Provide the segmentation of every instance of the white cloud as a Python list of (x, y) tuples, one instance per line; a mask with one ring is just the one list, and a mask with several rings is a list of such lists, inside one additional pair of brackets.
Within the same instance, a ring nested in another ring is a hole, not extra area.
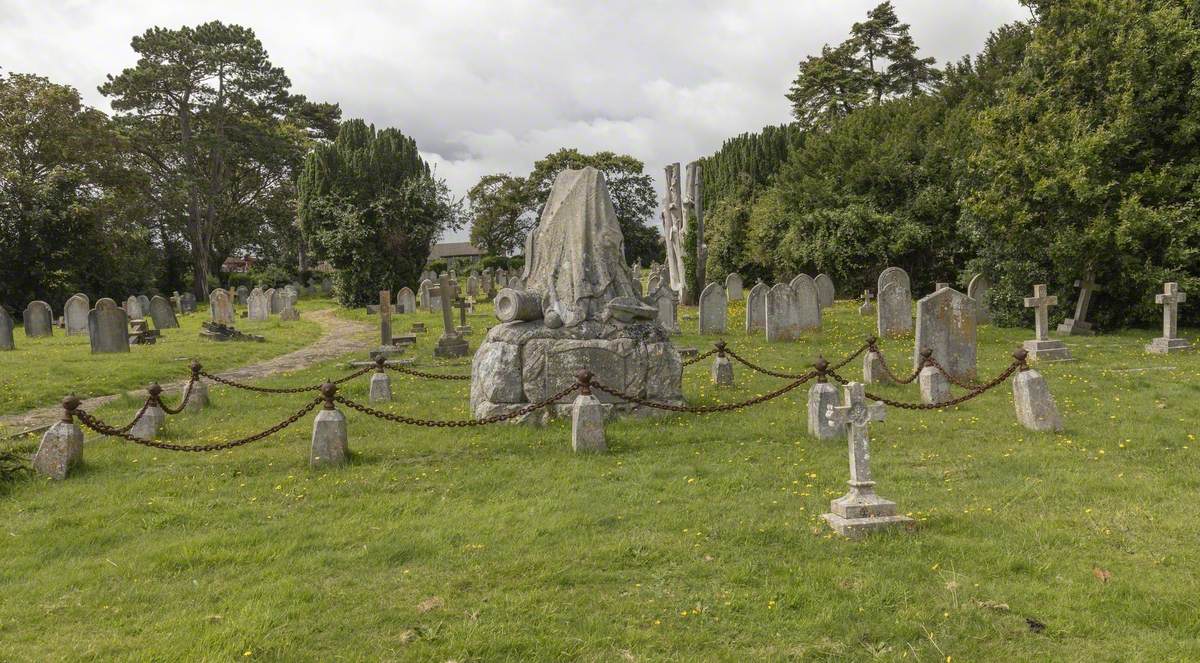
[[(219, 20), (251, 27), (299, 92), (315, 100), (340, 102), (346, 117), (361, 117), (379, 126), (394, 126), (411, 135), (458, 196), (488, 172), (526, 173), (536, 159), (563, 146), (624, 152), (642, 159), (658, 181), (665, 164), (710, 154), (729, 136), (790, 120), (785, 93), (800, 59), (819, 50), (823, 43), (840, 41), (878, 0), (750, 0), (746, 1), (480, 2), (437, 0), (404, 3), (214, 0), (209, 2), (0, 0), (0, 62), (6, 70), (36, 73), (78, 87), (89, 103), (108, 108), (96, 89), (105, 77), (135, 63), (129, 39), (154, 25), (169, 27)], [(988, 32), (1006, 22), (1029, 17), (1015, 0), (896, 0), (897, 14), (908, 23), (922, 52), (943, 62), (979, 51)]]

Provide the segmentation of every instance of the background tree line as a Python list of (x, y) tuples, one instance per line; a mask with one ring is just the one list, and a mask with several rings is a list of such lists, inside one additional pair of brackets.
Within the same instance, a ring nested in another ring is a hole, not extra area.
[[(1194, 292), (1200, 287), (1200, 223), (1197, 219), (1200, 124), (1200, 5), (1176, 0), (1073, 0), (1027, 2), (1032, 18), (994, 30), (978, 55), (935, 70), (932, 60), (920, 57), (908, 31), (885, 1), (853, 28), (847, 41), (803, 61), (788, 95), (796, 122), (729, 139), (717, 153), (705, 159), (707, 270), (713, 280), (731, 271), (766, 280), (781, 280), (801, 271), (830, 273), (846, 297), (874, 287), (874, 277), (888, 264), (908, 269), (918, 294), (928, 293), (936, 280), (964, 284), (972, 273), (983, 272), (993, 281), (993, 307), (1003, 325), (1029, 322), (1021, 301), (1034, 283), (1047, 282), (1063, 300), (1056, 313), (1067, 316), (1076, 278), (1091, 268), (1104, 289), (1093, 312), (1102, 327), (1154, 323), (1162, 313), (1151, 297), (1169, 279)], [(1180, 309), (1187, 322), (1200, 323), (1200, 306)]]

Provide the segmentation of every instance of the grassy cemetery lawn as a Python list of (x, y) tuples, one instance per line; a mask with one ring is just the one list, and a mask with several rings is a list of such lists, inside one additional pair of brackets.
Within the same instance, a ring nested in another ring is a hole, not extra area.
[[(164, 383), (187, 379), (190, 359), (198, 359), (208, 371), (217, 371), (274, 357), (310, 344), (322, 334), (320, 324), (302, 319), (298, 322), (282, 323), (276, 318), (261, 323), (238, 318), (236, 325), (240, 331), (265, 336), (264, 343), (214, 342), (199, 339), (201, 324), (209, 319), (207, 307), (202, 305), (196, 313), (178, 316), (180, 328), (164, 330), (155, 345), (133, 346), (128, 354), (91, 354), (88, 335), (67, 336), (64, 330), (56, 328), (51, 338), (27, 338), (19, 327), (15, 332), (16, 350), (0, 354), (0, 414), (10, 414), (57, 403), (70, 391), (83, 398), (143, 387), (155, 379)], [(300, 311), (331, 307), (330, 300), (306, 300), (296, 304)]]
[[(1141, 349), (1157, 330), (1066, 339), (1078, 361), (1040, 366), (1067, 424), (1063, 434), (1034, 434), (1017, 425), (1007, 384), (959, 407), (927, 412), (888, 408), (886, 420), (871, 425), (876, 490), (918, 521), (918, 530), (851, 542), (834, 536), (819, 517), (847, 487), (847, 441), (820, 442), (805, 435), (806, 385), (769, 403), (733, 413), (627, 419), (608, 425), (608, 455), (574, 455), (568, 425), (428, 428), (390, 424), (346, 409), (353, 461), (341, 469), (311, 471), (307, 464), (312, 415), (264, 441), (218, 453), (175, 453), (89, 435), (83, 468), (60, 484), (40, 478), (19, 483), (0, 499), (4, 564), (0, 566), (0, 660), (588, 660), (1150, 660), (1200, 660), (1200, 500), (1200, 356), (1149, 356)], [(70, 387), (87, 394), (176, 376), (199, 345), (195, 315), (153, 352), (157, 362), (109, 360), (87, 370), (86, 340), (55, 338), (44, 349), (80, 359), (77, 365), (40, 352), (17, 363), (21, 378), (5, 384), (4, 407), (45, 403)], [(215, 442), (258, 432), (291, 415), (316, 395), (265, 395), (212, 386), (213, 408), (169, 418), (161, 440), (186, 444)], [(777, 370), (803, 372), (818, 352), (833, 361), (858, 348), (875, 323), (846, 301), (827, 311), (824, 332), (793, 343), (767, 344), (742, 332), (743, 301), (730, 309), (730, 346), (748, 359)], [(394, 401), (383, 410), (428, 419), (468, 418), (469, 381), (434, 381), (393, 374)], [(736, 388), (716, 389), (706, 360), (685, 369), (685, 393), (692, 404), (732, 403), (771, 391), (788, 381), (752, 373), (735, 362)], [(214, 346), (205, 362), (239, 362), (306, 343), (316, 331), (304, 323), (267, 332), (270, 344)], [(1001, 372), (1031, 330), (981, 328), (980, 380)], [(428, 328), (412, 353), (429, 372), (466, 374), (470, 360), (432, 361), (439, 317), (396, 316), (398, 334), (420, 319)], [(257, 383), (272, 386), (302, 386), (349, 373), (343, 360)], [(707, 350), (715, 337), (695, 337), (696, 310), (685, 309), (679, 345)], [(911, 368), (911, 338), (881, 344), (897, 373)], [(128, 421), (140, 403), (126, 399), (96, 412), (118, 426)], [(869, 388), (893, 399), (919, 401), (916, 385)], [(485, 306), (473, 317), (472, 351), (492, 319)], [(346, 385), (343, 395), (366, 404), (367, 376)], [(861, 377), (861, 359), (839, 371), (851, 380)], [(338, 314), (370, 321), (362, 310)]]

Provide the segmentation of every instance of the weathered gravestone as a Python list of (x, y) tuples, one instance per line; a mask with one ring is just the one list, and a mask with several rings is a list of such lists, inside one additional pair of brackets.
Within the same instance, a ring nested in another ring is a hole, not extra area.
[(747, 297), (746, 318), (746, 333), (752, 333), (764, 330), (766, 322), (766, 298), (770, 288), (760, 281), (750, 289)]
[(269, 319), (270, 311), (270, 304), (268, 299), (261, 289), (256, 287), (248, 295), (246, 299), (246, 304), (248, 309), (247, 318), (253, 321), (264, 321)]
[(976, 301), (977, 309), (977, 320), (978, 324), (988, 324), (992, 321), (989, 306), (990, 281), (985, 274), (977, 274), (970, 280), (967, 290), (967, 295)]
[(1186, 301), (1186, 294), (1179, 291), (1177, 283), (1173, 282), (1164, 283), (1164, 292), (1155, 296), (1156, 303), (1163, 306), (1163, 336), (1152, 340), (1146, 347), (1147, 352), (1162, 354), (1190, 349), (1190, 342), (1177, 336), (1178, 310), (1178, 305)]
[(1075, 314), (1073, 318), (1068, 318), (1058, 326), (1058, 331), (1070, 335), (1090, 335), (1094, 334), (1091, 323), (1087, 322), (1086, 318), (1093, 294), (1102, 290), (1094, 281), (1093, 273), (1089, 270), (1082, 279), (1075, 281), (1075, 285), (1080, 291), (1076, 304)]
[(787, 284), (779, 283), (772, 287), (767, 293), (765, 299), (765, 326), (766, 338), (767, 342), (788, 341), (799, 338), (801, 330), (799, 319), (799, 303), (794, 289)]
[(795, 294), (796, 307), (796, 319), (800, 330), (819, 330), (822, 324), (820, 298), (819, 292), (814, 280), (802, 274), (792, 280), (791, 287)]
[(416, 309), (416, 299), (412, 290), (406, 286), (398, 292), (396, 300), (396, 306), (397, 312), (403, 314), (414, 313)]
[(46, 302), (38, 300), (29, 303), (23, 314), (24, 333), (27, 337), (34, 338), (52, 336), (53, 332), (53, 321), (52, 310)]
[(656, 292), (661, 286), (663, 282), (662, 276), (657, 274), (649, 276), (648, 283), (648, 291), (652, 293)]
[(2, 305), (0, 305), (0, 351), (15, 350), (15, 343), (13, 335), (15, 324), (14, 319)]
[(864, 290), (862, 296), (863, 301), (858, 310), (859, 314), (863, 316), (873, 315), (875, 312), (875, 306), (872, 302), (873, 298), (873, 293), (869, 290)]
[(279, 290), (275, 288), (271, 288), (263, 292), (269, 303), (269, 313), (276, 314), (282, 310), (283, 305)]
[(836, 292), (833, 281), (827, 274), (821, 273), (814, 280), (814, 284), (817, 290), (818, 296), (818, 301), (821, 308), (825, 308), (833, 305), (835, 300)]
[(142, 315), (139, 317), (145, 318), (149, 316), (150, 312), (150, 299), (145, 295), (137, 295), (137, 298)]
[[(440, 285), (442, 276), (439, 276), (439, 281), (431, 286), (428, 291), (429, 307), (431, 312), (437, 313), (441, 311), (443, 307), (442, 303), (444, 288)], [(447, 283), (449, 283), (449, 278), (446, 274)]]
[(494, 278), (492, 268), (486, 268), (481, 273), (481, 290), (485, 293), (491, 293), (494, 287)]
[(127, 315), (130, 320), (144, 319), (146, 313), (143, 309), (140, 300), (137, 296), (132, 295), (126, 299), (124, 309)]
[(879, 293), (877, 305), (877, 334), (882, 337), (896, 337), (903, 336), (911, 332), (913, 328), (912, 299), (911, 293), (907, 285), (900, 281), (887, 282)]
[(975, 301), (964, 294), (948, 287), (944, 287), (918, 301), (917, 308), (916, 331), (913, 363), (914, 369), (920, 368), (921, 350), (927, 348), (932, 351), (932, 356), (952, 378), (965, 382), (973, 380), (976, 375), (976, 314)]
[(1066, 360), (1071, 358), (1070, 350), (1061, 340), (1050, 339), (1048, 332), (1048, 308), (1057, 304), (1057, 296), (1047, 296), (1047, 284), (1036, 284), (1034, 288), (1034, 296), (1024, 298), (1024, 307), (1035, 308), (1035, 339), (1026, 341), (1022, 344), (1029, 358), (1035, 360)]
[(63, 308), (64, 325), (67, 335), (81, 335), (87, 333), (87, 320), (90, 309), (90, 302), (87, 296), (81, 293), (77, 293), (68, 299)]
[(907, 273), (902, 269), (898, 267), (888, 267), (882, 271), (877, 279), (877, 284), (876, 293), (882, 296), (882, 292), (885, 286), (892, 283), (902, 284), (904, 289), (911, 293), (911, 282)]
[(431, 310), (430, 291), (434, 285), (430, 279), (423, 279), (419, 285), (417, 295), (421, 309)]
[(247, 286), (242, 285), (237, 287), (235, 293), (235, 302), (240, 305), (248, 306), (248, 298), (251, 291)]
[(435, 357), (452, 358), (465, 356), (468, 351), (468, 343), (453, 325), (452, 307), (451, 303), (456, 295), (450, 278), (446, 273), (439, 277), (440, 283), (436, 298), (441, 308), (444, 326), (444, 331), (435, 346), (434, 353)]
[(185, 292), (180, 297), (180, 305), (182, 313), (194, 313), (196, 310), (196, 296), (190, 292)]
[(95, 307), (89, 312), (88, 325), (91, 348), (91, 353), (106, 353), (129, 352), (129, 340), (128, 331), (130, 319), (127, 312), (123, 310), (110, 298), (102, 298), (96, 302)]
[(716, 283), (709, 283), (702, 292), (699, 301), (699, 331), (700, 335), (711, 334), (722, 334), (726, 333), (727, 317), (727, 296), (723, 287)]
[(234, 310), (230, 295), (226, 290), (218, 288), (209, 293), (211, 319), (213, 323), (230, 326), (234, 324)]
[(744, 298), (743, 289), (743, 282), (740, 275), (735, 272), (727, 275), (725, 281), (725, 288), (730, 301), (740, 301)]
[(659, 325), (670, 335), (676, 335), (681, 333), (678, 322), (678, 296), (670, 287), (661, 286), (651, 293), (649, 300), (657, 312), (656, 319)]
[(157, 295), (150, 300), (150, 307), (149, 314), (156, 329), (160, 330), (180, 327), (171, 304), (163, 296)]
[(473, 274), (467, 278), (467, 284), (466, 293), (468, 297), (473, 298), (477, 297), (480, 293), (480, 287), (479, 278)]

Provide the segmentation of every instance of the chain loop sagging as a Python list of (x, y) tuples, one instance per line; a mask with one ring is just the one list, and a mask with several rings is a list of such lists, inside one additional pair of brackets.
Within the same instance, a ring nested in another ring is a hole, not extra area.
[(443, 380), (469, 380), (473, 377), (470, 375), (448, 375), (428, 373), (411, 369), (398, 365), (385, 365), (385, 368), (400, 373), (428, 379)]
[[(320, 391), (322, 384), (292, 388), (271, 388), (248, 385), (202, 371), (197, 374), (216, 382), (228, 386), (239, 389), (261, 393), (280, 394), (296, 394), (314, 391)], [(342, 378), (331, 382), (339, 385), (361, 376), (375, 368), (374, 364), (364, 367)]]
[(797, 379), (809, 374), (797, 374), (785, 373), (771, 370), (755, 364), (742, 357), (732, 349), (726, 348), (725, 353), (752, 370), (770, 376), (788, 379)]
[[(126, 433), (134, 427), (143, 417), (154, 400), (153, 398), (147, 396), (147, 398), (132, 420), (127, 424), (118, 428), (114, 428), (113, 430), (123, 434)], [(79, 413), (84, 412), (77, 408), (74, 412)]]
[(580, 388), (580, 384), (578, 382), (543, 400), (523, 407), (510, 413), (491, 416), (483, 419), (449, 420), (424, 420), (380, 411), (350, 400), (341, 396), (335, 396), (334, 400), (358, 412), (396, 423), (427, 427), (445, 427), (450, 428), (488, 425), (521, 417), (548, 406)]
[[(621, 392), (594, 381), (591, 382), (591, 388), (599, 390), (626, 401), (653, 408), (669, 411), (700, 414), (731, 411), (748, 407), (768, 401), (780, 396), (796, 388), (817, 376), (818, 372), (814, 371), (800, 376), (792, 382), (777, 390), (749, 400), (740, 402), (713, 406), (680, 406), (652, 401)], [(726, 353), (732, 352), (726, 348)]]
[[(718, 353), (718, 349), (713, 349), (690, 359), (681, 361), (683, 367), (687, 367), (711, 356)], [(732, 352), (727, 349), (724, 351), (727, 353)]]
[(158, 400), (159, 407), (166, 413), (170, 415), (176, 415), (181, 413), (186, 406), (190, 398), (197, 379), (193, 377), (187, 384), (181, 401), (177, 408), (173, 408), (169, 407), (162, 401), (160, 396)]
[[(957, 405), (970, 400), (988, 391), (1008, 379), (1024, 362), (1015, 359), (1012, 364), (996, 377), (986, 383), (980, 384), (973, 388), (965, 395), (946, 401), (928, 404), (924, 403), (910, 403), (889, 399), (865, 391), (863, 395), (872, 400), (880, 401), (887, 405), (903, 409), (916, 410), (934, 410)], [(840, 383), (844, 385), (850, 382), (832, 371), (828, 374)]]
[(973, 383), (966, 381), (961, 381), (952, 376), (938, 361), (931, 356), (926, 359), (926, 363), (936, 368), (950, 383), (963, 389), (972, 390), (976, 389), (981, 385), (977, 383)]
[(274, 426), (251, 436), (221, 443), (206, 445), (179, 445), (143, 439), (129, 434), (125, 431), (110, 426), (81, 409), (75, 409), (74, 414), (84, 426), (100, 434), (123, 439), (144, 446), (166, 450), (192, 452), (205, 452), (229, 449), (245, 445), (265, 438), (289, 426), (310, 412), (318, 405), (323, 402), (323, 398), (316, 398), (292, 415)]

